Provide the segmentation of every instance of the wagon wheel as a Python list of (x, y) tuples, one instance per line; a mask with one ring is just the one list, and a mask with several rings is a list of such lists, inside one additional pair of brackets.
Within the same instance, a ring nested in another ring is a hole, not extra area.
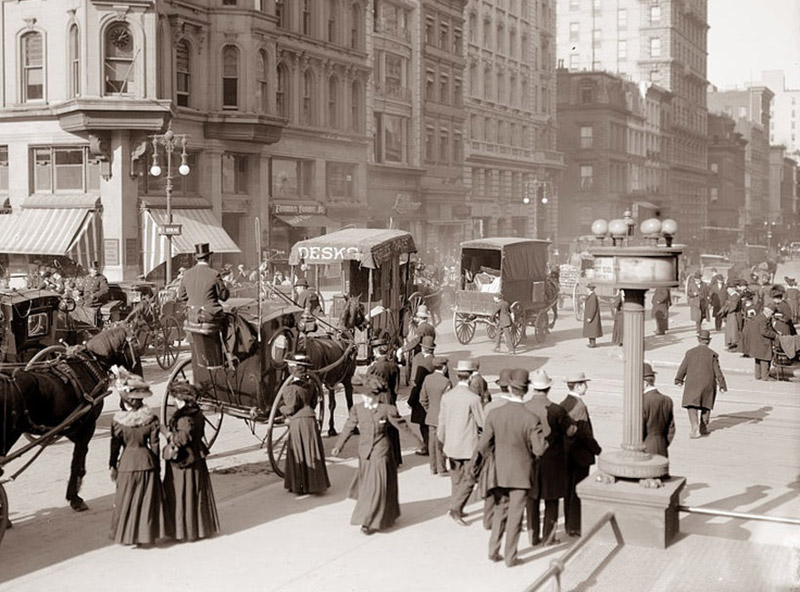
[(585, 295), (582, 294), (582, 290), (579, 282), (576, 282), (573, 289), (573, 305), (576, 321), (583, 321), (585, 302)]
[[(183, 382), (196, 385), (193, 374), (192, 360), (191, 357), (180, 362), (170, 374), (161, 407), (160, 418), (163, 426), (167, 426), (171, 417), (177, 409), (170, 393), (173, 384)], [(203, 412), (205, 420), (204, 433), (204, 442), (210, 450), (218, 436), (224, 416), (222, 406), (212, 398), (202, 396), (197, 403)]]
[(535, 331), (534, 335), (536, 343), (541, 343), (545, 341), (548, 334), (550, 326), (549, 319), (549, 308), (541, 311), (537, 314), (535, 321)]
[(177, 360), (181, 349), (181, 329), (175, 317), (171, 315), (162, 318), (159, 333), (156, 339), (156, 361), (161, 368), (166, 370), (172, 367)]
[(486, 330), (487, 336), (489, 340), (494, 341), (496, 339), (497, 333), (497, 329), (495, 324), (491, 323), (490, 323), (486, 325)]
[(474, 315), (468, 315), (463, 313), (455, 312), (453, 318), (453, 322), (454, 332), (459, 342), (464, 345), (470, 343), (474, 336), (476, 327), (476, 323)]
[(424, 302), (424, 297), (421, 292), (415, 291), (409, 296), (408, 301), (409, 307), (413, 317), (415, 317), (419, 308)]
[(6, 492), (2, 484), (0, 484), (0, 543), (1, 543), (9, 523), (8, 514), (9, 516), (8, 501)]
[(516, 301), (512, 303), (510, 307), (512, 319), (511, 334), (512, 341), (515, 348), (521, 341), (525, 335), (525, 330), (527, 321), (526, 314), (520, 303)]
[[(285, 389), (292, 380), (292, 375), (288, 375), (281, 384), (276, 395), (271, 408), (268, 423), (266, 441), (269, 460), (275, 474), (282, 478), (285, 476), (285, 465), (289, 439), (289, 423), (279, 409), (283, 402)], [(314, 374), (310, 374), (318, 394), (317, 417), (321, 429), (324, 419), (324, 412), (325, 408), (324, 391), (318, 377)]]
[(36, 353), (26, 365), (24, 369), (28, 370), (37, 365), (51, 361), (57, 358), (66, 352), (66, 348), (62, 343), (48, 346)]

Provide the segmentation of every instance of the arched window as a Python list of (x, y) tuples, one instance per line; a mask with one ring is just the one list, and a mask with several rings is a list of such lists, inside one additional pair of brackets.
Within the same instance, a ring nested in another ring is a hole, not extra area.
[(338, 128), (339, 126), (338, 107), (339, 83), (336, 76), (332, 76), (329, 78), (328, 89), (328, 126), (332, 128)]
[(234, 46), (228, 45), (223, 48), (223, 109), (238, 109), (238, 104), (239, 65), (239, 50)]
[(37, 32), (32, 32), (24, 34), (21, 39), (22, 57), (22, 102), (41, 100), (44, 98), (44, 74), (43, 39), (41, 34)]
[(81, 91), (80, 86), (80, 42), (78, 27), (74, 23), (69, 30), (69, 93), (71, 97), (79, 96)]
[(362, 14), (360, 6), (354, 3), (351, 7), (350, 22), (350, 47), (353, 49), (362, 49), (362, 34), (363, 24)]
[(258, 51), (257, 58), (256, 79), (257, 77), (257, 102), (258, 108), (261, 113), (266, 113), (269, 111), (268, 78), (268, 57), (266, 51), (262, 49)]
[(176, 102), (178, 106), (187, 107), (191, 106), (191, 51), (188, 42), (181, 40), (176, 47), (175, 56), (176, 87)]
[(335, 44), (338, 40), (338, 12), (340, 8), (338, 0), (329, 0), (327, 4), (328, 9), (327, 28), (327, 41)]
[(135, 45), (132, 33), (127, 23), (116, 23), (106, 29), (104, 48), (104, 83), (105, 94), (132, 94), (136, 91)]
[(288, 69), (284, 63), (280, 63), (277, 69), (277, 81), (276, 104), (277, 114), (281, 117), (289, 119), (288, 87), (289, 89), (289, 73)]
[(302, 112), (302, 118), (301, 123), (304, 125), (314, 125), (314, 110), (313, 98), (314, 92), (314, 78), (313, 73), (310, 69), (306, 69), (303, 76), (303, 89)]
[(364, 120), (365, 116), (364, 111), (364, 100), (362, 86), (358, 80), (355, 80), (351, 86), (351, 128), (357, 132), (364, 132)]
[(477, 17), (476, 13), (472, 12), (469, 16), (469, 41), (475, 44), (477, 36)]

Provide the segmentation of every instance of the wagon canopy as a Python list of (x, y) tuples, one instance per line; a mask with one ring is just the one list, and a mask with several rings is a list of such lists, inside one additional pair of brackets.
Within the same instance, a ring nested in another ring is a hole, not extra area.
[(466, 241), (461, 243), (462, 255), (462, 265), (466, 267), (470, 265), (469, 259), (480, 251), (494, 250), (500, 252), (501, 268), (501, 275), (504, 281), (525, 280), (542, 280), (546, 278), (547, 274), (548, 247), (551, 243), (545, 240), (529, 239), (510, 237), (495, 237)]
[(405, 254), (416, 252), (416, 247), (412, 235), (405, 231), (389, 229), (375, 229), (353, 228), (341, 230), (299, 242), (293, 246), (289, 258), (289, 265), (297, 265), (303, 262), (307, 264), (327, 264), (352, 260), (357, 261), (365, 268), (378, 268), (384, 263)]

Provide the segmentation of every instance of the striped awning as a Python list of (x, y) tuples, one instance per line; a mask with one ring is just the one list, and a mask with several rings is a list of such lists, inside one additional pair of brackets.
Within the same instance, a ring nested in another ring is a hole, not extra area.
[(0, 253), (42, 255), (67, 256), (85, 267), (93, 260), (100, 260), (101, 226), (96, 210), (81, 208), (23, 208), (11, 214), (0, 217)]
[[(237, 253), (242, 252), (214, 216), (210, 209), (188, 209), (172, 210), (172, 223), (181, 225), (181, 234), (172, 237), (172, 254), (193, 253), (195, 243), (209, 243), (211, 251), (218, 253)], [(159, 226), (167, 223), (168, 219), (165, 209), (148, 208), (143, 210), (142, 228), (143, 262), (145, 276), (153, 271), (157, 266), (166, 261), (168, 245), (167, 237), (158, 234)]]

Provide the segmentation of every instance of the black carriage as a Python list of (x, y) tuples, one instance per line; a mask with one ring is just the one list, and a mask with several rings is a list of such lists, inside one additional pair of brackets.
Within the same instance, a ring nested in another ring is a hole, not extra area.
[(133, 325), (137, 342), (141, 355), (145, 355), (151, 348), (154, 352), (158, 365), (165, 370), (172, 367), (180, 354), (184, 338), (183, 324), (185, 317), (185, 305), (177, 300), (176, 290), (167, 288), (159, 290), (157, 285), (151, 282), (138, 281), (122, 285), (126, 299), (122, 310), (125, 320)]
[(550, 312), (557, 303), (559, 293), (558, 282), (548, 274), (547, 266), (549, 241), (508, 237), (498, 237), (472, 240), (461, 243), (461, 268), (459, 288), (455, 294), (455, 310), (453, 314), (454, 333), (461, 344), (468, 344), (473, 338), (479, 324), (485, 325), (489, 339), (496, 337), (493, 313), (496, 306), (493, 297), (500, 291), (511, 306), (512, 318), (511, 334), (515, 345), (521, 341), (528, 326), (534, 327), (536, 341), (543, 342), (551, 327)]
[(29, 289), (0, 290), (0, 363), (23, 364), (34, 358), (39, 351), (58, 342), (57, 322), (58, 318), (58, 309), (61, 299), (59, 294), (45, 290)]

